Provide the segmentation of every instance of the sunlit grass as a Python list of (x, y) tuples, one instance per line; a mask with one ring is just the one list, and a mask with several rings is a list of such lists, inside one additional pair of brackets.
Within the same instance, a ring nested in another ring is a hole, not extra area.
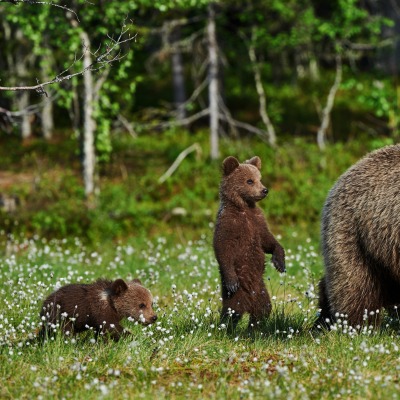
[[(2, 238), (0, 265), (1, 290), (0, 317), (0, 398), (111, 398), (115, 399), (150, 398), (233, 398), (329, 399), (334, 398), (398, 398), (399, 389), (400, 356), (397, 318), (385, 317), (382, 329), (375, 330), (367, 326), (358, 331), (350, 329), (343, 318), (329, 331), (312, 328), (317, 311), (317, 283), (323, 268), (316, 244), (306, 238), (303, 245), (287, 249), (287, 274), (279, 275), (268, 262), (265, 279), (273, 304), (273, 313), (253, 332), (247, 331), (247, 318), (243, 319), (234, 333), (230, 332), (218, 322), (221, 304), (218, 268), (211, 247), (211, 235), (195, 242), (177, 243), (161, 237), (152, 241), (120, 243), (88, 248), (79, 240), (54, 240), (15, 238)], [(133, 335), (117, 343), (105, 339), (95, 340), (91, 331), (71, 338), (55, 334), (44, 344), (38, 343), (34, 336), (40, 325), (39, 310), (43, 299), (58, 286), (73, 282), (91, 282), (100, 277), (111, 278), (138, 278), (153, 292), (158, 320), (155, 324), (145, 327), (133, 322), (124, 321)]]

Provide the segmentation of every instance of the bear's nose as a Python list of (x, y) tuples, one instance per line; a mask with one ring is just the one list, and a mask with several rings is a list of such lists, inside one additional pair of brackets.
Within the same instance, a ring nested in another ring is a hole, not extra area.
[(157, 315), (155, 315), (151, 318), (153, 322), (157, 320)]
[(267, 195), (269, 190), (266, 188), (265, 187), (262, 191), (263, 194), (266, 195)]

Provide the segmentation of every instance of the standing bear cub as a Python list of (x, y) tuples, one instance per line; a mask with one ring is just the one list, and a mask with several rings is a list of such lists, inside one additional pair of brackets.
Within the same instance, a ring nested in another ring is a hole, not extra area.
[(263, 276), (265, 269), (265, 253), (272, 254), (272, 261), (276, 269), (280, 272), (285, 272), (285, 255), (284, 250), (270, 231), (261, 210), (255, 203), (267, 197), (268, 191), (261, 182), (261, 161), (259, 157), (254, 157), (244, 163), (240, 163), (236, 158), (230, 156), (223, 161), (223, 175), (220, 187), (220, 205), (217, 217), (213, 242), (215, 254), (220, 269), (222, 292), (222, 303), (221, 321), (230, 320), (234, 329), (244, 312), (250, 314), (249, 328), (253, 327), (262, 319), (269, 316), (271, 309), (271, 301), (263, 280)]
[(318, 322), (324, 324), (335, 320), (337, 314), (342, 314), (354, 329), (365, 321), (377, 325), (380, 319), (376, 311), (384, 307), (390, 309), (400, 304), (400, 144), (382, 148), (367, 155), (348, 170), (340, 177), (328, 194), (322, 213), (321, 240), (326, 274), (320, 282), (319, 305), (321, 312)]
[(62, 287), (47, 297), (43, 304), (41, 311), (42, 328), (38, 336), (43, 339), (59, 324), (61, 330), (64, 334), (81, 332), (92, 328), (97, 335), (108, 333), (116, 341), (126, 332), (120, 323), (123, 318), (131, 317), (145, 325), (153, 323), (157, 318), (152, 308), (153, 299), (150, 291), (142, 286), (140, 280), (136, 279), (127, 283), (121, 279), (113, 281), (100, 279), (91, 284), (70, 284)]

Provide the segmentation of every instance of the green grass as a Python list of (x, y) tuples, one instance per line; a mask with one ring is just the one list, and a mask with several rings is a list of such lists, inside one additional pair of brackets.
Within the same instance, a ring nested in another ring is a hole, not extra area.
[[(261, 158), (264, 182), (271, 191), (267, 199), (260, 203), (274, 232), (287, 252), (287, 273), (280, 276), (267, 259), (265, 279), (273, 304), (273, 314), (251, 335), (247, 330), (247, 318), (243, 319), (234, 335), (219, 324), (220, 293), (218, 268), (212, 250), (212, 231), (217, 209), (221, 163), (208, 160), (208, 133), (169, 132), (130, 139), (115, 138), (112, 161), (100, 167), (100, 191), (95, 208), (87, 209), (83, 194), (75, 143), (69, 139), (51, 144), (38, 141), (22, 148), (16, 143), (1, 143), (0, 156), (2, 170), (10, 172), (4, 192), (19, 195), (22, 204), (15, 213), (0, 212), (0, 295), (0, 399), (11, 399), (123, 399), (246, 398), (309, 399), (370, 399), (399, 397), (399, 322), (386, 316), (379, 330), (364, 329), (356, 334), (341, 322), (331, 332), (312, 329), (317, 312), (317, 284), (323, 270), (319, 247), (319, 219), (323, 202), (329, 189), (340, 174), (366, 152), (388, 143), (382, 140), (333, 144), (322, 155), (314, 144), (295, 138), (273, 150), (256, 139), (225, 140), (221, 142), (222, 157), (235, 154), (241, 161), (258, 154)], [(159, 320), (148, 328), (125, 321), (133, 336), (116, 343), (103, 340), (96, 342), (90, 332), (72, 338), (59, 336), (41, 346), (33, 338), (38, 328), (40, 303), (57, 286), (73, 282), (91, 282), (99, 278), (138, 278), (154, 293)], [(161, 185), (157, 181), (181, 151), (196, 141), (204, 151), (197, 159), (193, 153), (185, 159), (171, 178)], [(186, 210), (186, 215), (177, 215), (172, 212), (177, 207)]]
[[(346, 329), (345, 324), (338, 324), (337, 330), (323, 332), (312, 328), (317, 311), (316, 286), (322, 267), (317, 243), (300, 234), (281, 237), (287, 251), (287, 274), (279, 275), (268, 262), (265, 278), (273, 303), (273, 312), (256, 333), (248, 334), (245, 318), (234, 333), (229, 333), (219, 323), (220, 296), (218, 268), (211, 247), (211, 230), (198, 241), (181, 242), (161, 237), (150, 240), (133, 240), (87, 247), (79, 239), (67, 240), (26, 239), (22, 237), (1, 238), (0, 277), (2, 281), (0, 311), (0, 397), (6, 399), (83, 399), (130, 399), (134, 398), (157, 399), (209, 398), (222, 399), (264, 398), (291, 399), (330, 399), (334, 398), (357, 399), (398, 398), (400, 353), (398, 324), (387, 317), (382, 328), (374, 331), (367, 328), (356, 334)], [(90, 282), (99, 277), (116, 278), (138, 277), (153, 293), (159, 318), (156, 324), (146, 327), (125, 321), (133, 335), (116, 343), (105, 340), (94, 341), (90, 332), (72, 338), (59, 335), (41, 346), (32, 337), (39, 323), (38, 314), (42, 299), (56, 287), (71, 282)], [(290, 246), (293, 238), (304, 244)]]

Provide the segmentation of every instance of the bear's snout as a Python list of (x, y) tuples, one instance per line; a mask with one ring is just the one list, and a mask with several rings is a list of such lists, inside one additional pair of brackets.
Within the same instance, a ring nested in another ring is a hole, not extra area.
[(154, 323), (157, 319), (158, 318), (156, 314), (152, 315), (154, 316), (150, 316), (143, 319), (142, 322), (143, 325), (150, 325)]
[(262, 194), (265, 196), (268, 194), (269, 190), (268, 189), (264, 187), (262, 190)]

